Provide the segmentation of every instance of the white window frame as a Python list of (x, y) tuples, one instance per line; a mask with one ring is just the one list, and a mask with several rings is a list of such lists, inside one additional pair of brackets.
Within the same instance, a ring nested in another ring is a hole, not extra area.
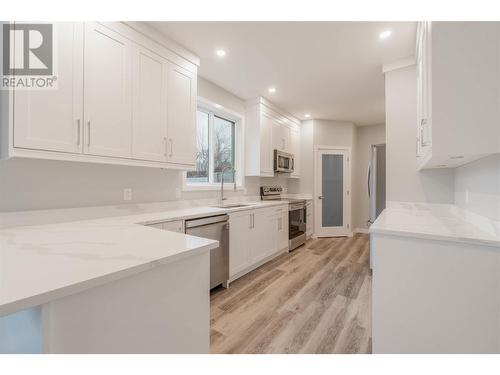
[[(241, 114), (228, 109), (216, 103), (202, 97), (198, 97), (198, 102), (197, 109), (210, 113), (210, 121), (213, 121), (214, 115), (233, 122), (235, 127), (234, 155), (235, 159), (234, 163), (236, 172), (235, 175), (237, 190), (245, 190), (244, 181), (244, 116)], [(209, 182), (207, 183), (188, 183), (187, 172), (181, 172), (182, 191), (201, 191), (220, 190), (220, 183)], [(234, 190), (234, 183), (224, 183), (224, 190)], [(210, 152), (210, 169), (213, 169), (213, 156)], [(209, 144), (211, 147), (212, 141), (212, 135), (210, 131), (209, 136)], [(213, 176), (209, 170), (209, 180), (212, 180)]]

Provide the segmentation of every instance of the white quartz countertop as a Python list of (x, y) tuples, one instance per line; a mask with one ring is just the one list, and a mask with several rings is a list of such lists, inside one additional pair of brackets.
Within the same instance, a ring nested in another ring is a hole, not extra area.
[(377, 233), (431, 239), (443, 240), (464, 243), (476, 244), (496, 247), (500, 247), (500, 222), (481, 216), (451, 204), (436, 204), (405, 202), (388, 202), (387, 207), (370, 227), (370, 233)]
[(166, 209), (159, 203), (156, 211), (154, 205), (149, 204), (147, 209), (136, 209), (137, 214), (75, 221), (71, 210), (63, 210), (68, 222), (62, 222), (61, 212), (57, 211), (55, 220), (52, 210), (36, 212), (38, 223), (44, 215), (50, 224), (34, 225), (22, 225), (21, 216), (30, 218), (29, 211), (20, 215), (13, 213), (14, 220), (19, 226), (8, 226), (9, 219), (7, 214), (1, 218), (4, 229), (0, 229), (0, 317), (38, 305), (153, 268), (159, 265), (170, 263), (197, 252), (207, 251), (219, 245), (217, 241), (161, 230), (143, 225), (152, 223), (210, 216), (244, 210), (286, 205), (286, 202), (258, 202), (244, 202), (251, 205), (237, 208), (216, 208), (207, 206)]

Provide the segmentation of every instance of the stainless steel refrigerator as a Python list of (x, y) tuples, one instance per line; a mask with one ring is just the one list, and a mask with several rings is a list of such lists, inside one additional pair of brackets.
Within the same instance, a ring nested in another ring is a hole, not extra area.
[(368, 168), (368, 177), (367, 185), (369, 201), (369, 216), (368, 225), (372, 224), (378, 216), (386, 207), (386, 145), (384, 144), (371, 145), (371, 156)]

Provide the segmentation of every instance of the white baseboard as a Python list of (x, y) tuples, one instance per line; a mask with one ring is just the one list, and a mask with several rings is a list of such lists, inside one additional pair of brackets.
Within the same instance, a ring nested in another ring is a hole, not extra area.
[(356, 228), (354, 231), (354, 233), (361, 233), (368, 234), (369, 232), (367, 228)]

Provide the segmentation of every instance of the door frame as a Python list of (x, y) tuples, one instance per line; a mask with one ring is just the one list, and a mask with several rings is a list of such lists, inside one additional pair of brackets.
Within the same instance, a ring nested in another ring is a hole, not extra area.
[[(346, 146), (336, 146), (314, 145), (314, 194), (313, 198), (314, 202), (314, 237), (328, 237), (347, 236), (351, 237), (353, 235), (352, 228), (352, 217), (351, 202), (352, 190), (351, 186), (352, 172), (352, 147)], [(346, 193), (344, 209), (344, 229), (338, 231), (338, 233), (334, 235), (326, 233), (320, 226), (321, 222), (320, 211), (319, 207), (320, 199), (318, 199), (320, 186), (318, 179), (320, 166), (318, 162), (318, 156), (321, 151), (340, 151), (346, 153), (347, 159), (347, 169), (346, 173), (347, 175), (344, 181), (346, 184)]]

